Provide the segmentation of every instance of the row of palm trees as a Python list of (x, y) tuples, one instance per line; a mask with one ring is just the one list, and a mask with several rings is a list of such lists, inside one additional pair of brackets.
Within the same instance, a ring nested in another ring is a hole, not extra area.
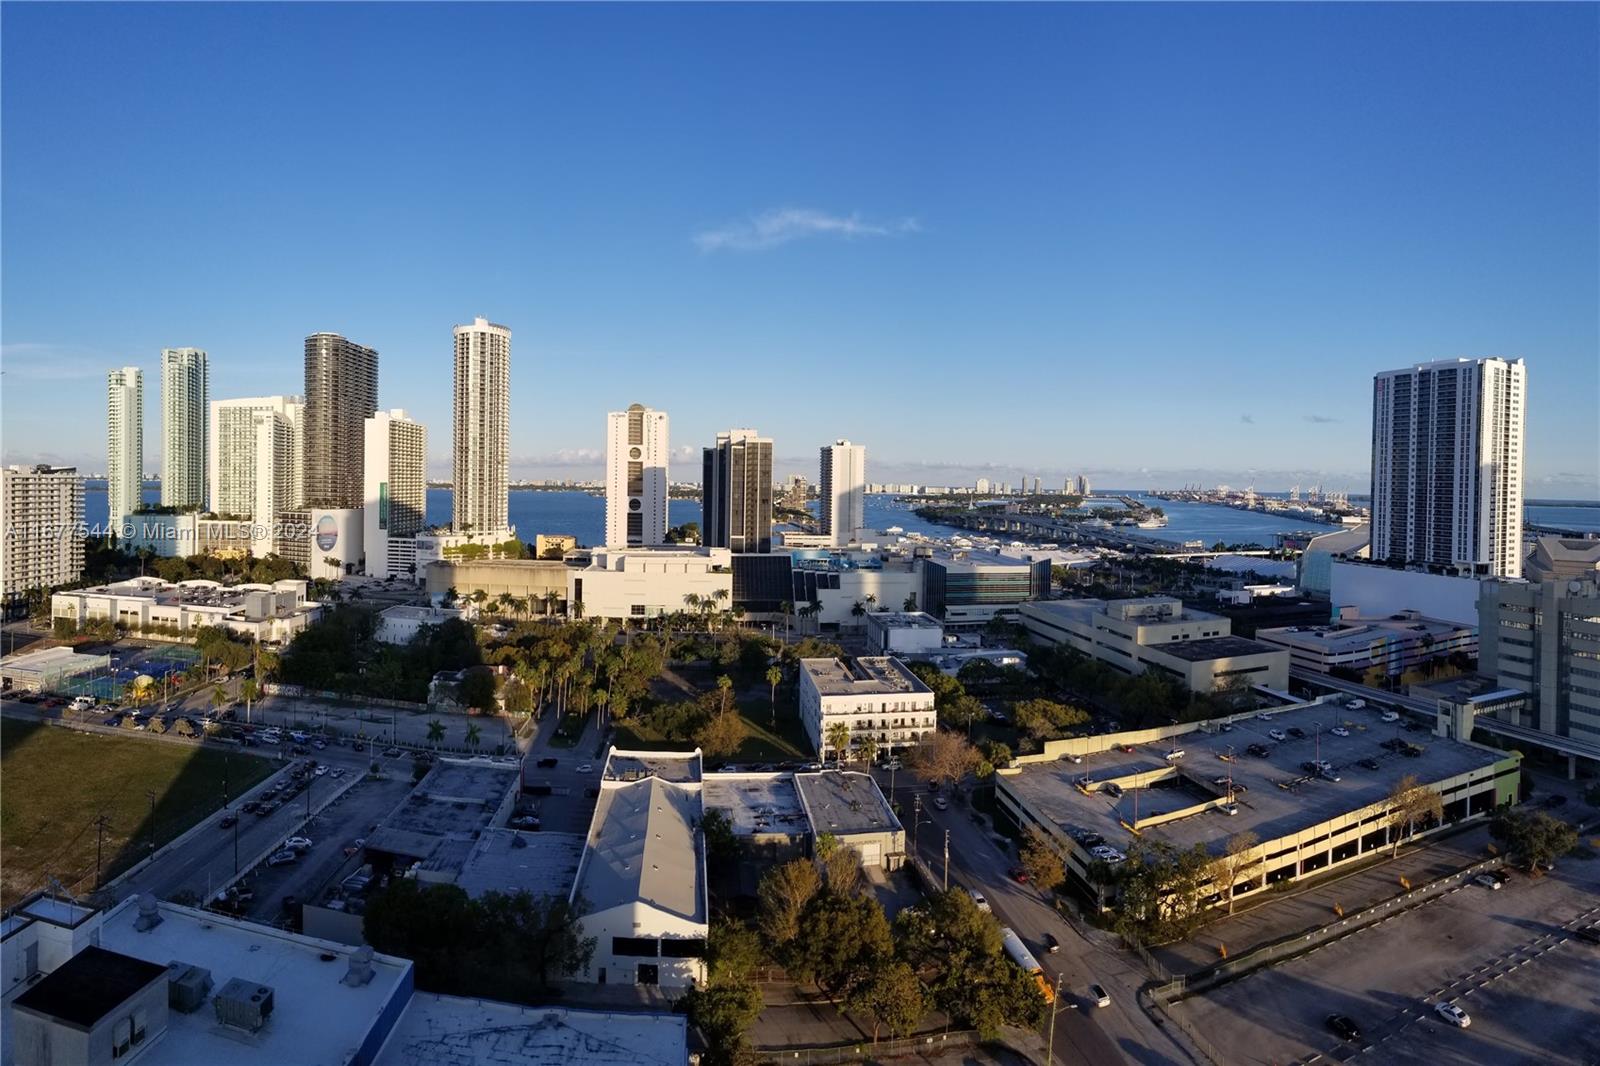
[(835, 752), (837, 768), (842, 768), (847, 756), (852, 759), (859, 759), (866, 765), (870, 765), (880, 750), (880, 745), (877, 739), (869, 735), (856, 739), (852, 745), (852, 732), (850, 726), (842, 721), (835, 721), (827, 726), (824, 734), (827, 746)]

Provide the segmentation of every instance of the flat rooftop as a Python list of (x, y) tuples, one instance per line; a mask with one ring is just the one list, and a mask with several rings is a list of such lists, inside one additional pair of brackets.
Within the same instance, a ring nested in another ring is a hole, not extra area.
[(601, 787), (573, 892), (587, 902), (586, 913), (593, 914), (641, 903), (693, 922), (707, 922), (708, 916), (698, 824), (702, 809), (696, 787), (675, 784), (654, 776), (623, 784), (607, 783)]
[(705, 776), (702, 789), (703, 805), (706, 811), (720, 810), (727, 816), (736, 835), (747, 836), (766, 834), (801, 835), (810, 830), (792, 775), (780, 773), (738, 774), (713, 773)]
[(375, 1066), (649, 1066), (688, 1066), (687, 1021), (684, 1015), (586, 1011), (547, 1006), (535, 1007), (417, 992), (375, 1060)]
[(702, 760), (699, 752), (655, 752), (623, 751), (612, 749), (603, 768), (602, 779), (612, 781), (636, 781), (650, 776), (677, 783), (692, 783), (702, 780)]
[(26, 990), (14, 1001), (14, 1005), (88, 1029), (111, 1011), (167, 972), (167, 966), (90, 945)]
[[(1492, 765), (1510, 755), (1404, 728), (1405, 722), (1384, 723), (1375, 709), (1352, 710), (1337, 701), (1278, 709), (1267, 721), (1254, 716), (1233, 719), (1227, 731), (1194, 731), (1162, 741), (1113, 748), (1075, 763), (1067, 760), (1029, 765), (1000, 775), (1005, 787), (1065, 831), (1082, 830), (1100, 835), (1125, 851), (1133, 837), (1120, 821), (1142, 820), (1225, 796), (1230, 775), (1239, 812), (1232, 817), (1208, 810), (1142, 830), (1145, 837), (1165, 841), (1182, 850), (1201, 843), (1219, 852), (1228, 836), (1250, 830), (1265, 843), (1316, 826), (1345, 813), (1384, 801), (1400, 778), (1414, 774), (1422, 783), (1432, 783)], [(1165, 756), (1176, 748), (1185, 751), (1172, 780), (1157, 787), (1124, 788), (1120, 799), (1099, 788), (1084, 792), (1074, 784), (1081, 778), (1095, 783), (1172, 768)], [(1300, 763), (1320, 759), (1330, 762), (1343, 780), (1335, 782), (1307, 775)], [(1416, 758), (1383, 749), (1382, 742), (1401, 737), (1422, 751)], [(1278, 742), (1268, 734), (1273, 728), (1287, 733), (1295, 727), (1306, 735)], [(1248, 755), (1245, 748), (1258, 743), (1269, 749), (1266, 758)], [(1370, 757), (1379, 769), (1364, 769), (1356, 763)], [(1339, 725), (1352, 735), (1338, 738), (1329, 731)]]
[(1226, 636), (1186, 641), (1172, 641), (1145, 645), (1146, 650), (1157, 651), (1191, 662), (1200, 662), (1258, 654), (1276, 653), (1283, 654), (1284, 648), (1252, 639), (1230, 635)]
[(15, 654), (0, 659), (0, 666), (9, 671), (26, 672), (78, 667), (89, 669), (109, 664), (109, 656), (80, 653), (69, 647), (59, 646)]
[(367, 838), (368, 849), (421, 859), (431, 856), (444, 840), (469, 840), (488, 827), (513, 788), (521, 781), (516, 763), (440, 759), (400, 806)]
[(801, 660), (801, 667), (821, 695), (882, 695), (906, 693), (932, 693), (930, 689), (896, 658), (888, 656), (873, 657), (821, 658)]
[(1452, 637), (1473, 627), (1449, 621), (1418, 616), (1396, 615), (1377, 617), (1348, 618), (1324, 625), (1292, 626), (1258, 630), (1258, 635), (1279, 645), (1336, 654), (1366, 650), (1376, 641), (1393, 638), (1416, 639), (1431, 637), (1435, 640)]
[(888, 629), (911, 629), (934, 630), (942, 629), (942, 624), (932, 616), (924, 612), (871, 612), (866, 617), (873, 624)]
[(813, 832), (849, 835), (864, 833), (901, 831), (902, 827), (875, 781), (866, 773), (835, 770), (795, 774), (794, 783)]
[(483, 832), (459, 867), (455, 883), (475, 899), (491, 891), (510, 894), (525, 890), (534, 896), (569, 896), (584, 848), (584, 836), (574, 833), (525, 832), (507, 829), (491, 829)]

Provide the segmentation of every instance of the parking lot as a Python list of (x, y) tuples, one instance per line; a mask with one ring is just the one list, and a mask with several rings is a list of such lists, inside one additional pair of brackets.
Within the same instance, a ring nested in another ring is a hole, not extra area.
[(525, 798), (521, 807), (535, 809), (541, 821), (541, 830), (548, 832), (586, 834), (593, 814), (603, 761), (562, 749), (547, 749), (530, 755), (523, 772)]
[[(1505, 1064), (1526, 1061), (1600, 1063), (1600, 947), (1575, 939), (1565, 926), (1600, 916), (1596, 863), (1568, 861), (1552, 876), (1534, 879), (1512, 872), (1498, 891), (1470, 882), (1444, 895), (1297, 958), (1191, 998), (1178, 1007), (1229, 1063), (1284, 1063), (1319, 1053), (1344, 1061), (1361, 1047), (1366, 1061)], [(1324, 1020), (1331, 1012), (1350, 1016), (1362, 1030), (1361, 1042), (1342, 1044), (1328, 1029)], [(1457, 1001), (1473, 1019), (1469, 1029), (1451, 1028), (1433, 1013), (1434, 1002)]]

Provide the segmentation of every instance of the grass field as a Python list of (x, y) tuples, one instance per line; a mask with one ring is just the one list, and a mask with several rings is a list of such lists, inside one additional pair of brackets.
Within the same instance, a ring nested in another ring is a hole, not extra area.
[[(8, 905), (55, 877), (70, 891), (83, 895), (96, 888), (97, 817), (108, 819), (101, 843), (101, 884), (148, 853), (152, 838), (157, 847), (181, 834), (222, 803), (225, 784), (232, 797), (271, 774), (274, 765), (257, 757), (138, 738), (82, 733), (7, 719), (0, 722), (0, 904)], [(153, 823), (150, 792), (155, 794)]]
[[(760, 701), (738, 700), (736, 707), (745, 724), (745, 737), (737, 751), (725, 760), (734, 763), (801, 761), (813, 758), (809, 741), (793, 711), (786, 716), (780, 706), (776, 731), (772, 726), (772, 710), (764, 696)], [(616, 721), (614, 743), (618, 748), (640, 750), (690, 750), (694, 743), (669, 740), (650, 730), (637, 720)], [(710, 762), (715, 763), (722, 760), (711, 758)]]

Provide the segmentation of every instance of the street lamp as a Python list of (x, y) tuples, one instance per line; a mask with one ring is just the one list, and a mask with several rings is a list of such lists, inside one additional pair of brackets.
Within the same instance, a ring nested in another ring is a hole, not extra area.
[(1051, 1007), (1047, 1049), (1047, 1057), (1046, 1061), (1049, 1066), (1053, 1066), (1053, 1043), (1055, 1032), (1057, 1015), (1060, 1008), (1061, 994), (1062, 973), (1058, 973), (1055, 984), (1055, 994)]

